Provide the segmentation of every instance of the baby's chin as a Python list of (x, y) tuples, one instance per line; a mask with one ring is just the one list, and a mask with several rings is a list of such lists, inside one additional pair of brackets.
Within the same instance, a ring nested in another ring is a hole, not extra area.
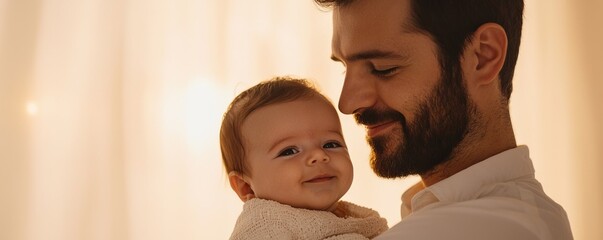
[(328, 211), (332, 212), (336, 210), (339, 202), (339, 200), (334, 200), (336, 201), (331, 201), (324, 203), (301, 204), (286, 204), (293, 207), (298, 208), (308, 209), (311, 210)]
[(335, 213), (338, 209), (339, 203), (339, 199), (336, 200), (325, 205), (319, 208), (315, 208), (315, 210), (318, 210), (331, 212)]
[(326, 211), (334, 211), (337, 207), (340, 200), (346, 192), (340, 191), (335, 192), (332, 191), (321, 194), (306, 194), (302, 196), (293, 197), (293, 195), (290, 195), (284, 198), (273, 197), (276, 199), (268, 198), (263, 198), (266, 199), (273, 200), (278, 202), (282, 204), (288, 205), (293, 207), (311, 210)]

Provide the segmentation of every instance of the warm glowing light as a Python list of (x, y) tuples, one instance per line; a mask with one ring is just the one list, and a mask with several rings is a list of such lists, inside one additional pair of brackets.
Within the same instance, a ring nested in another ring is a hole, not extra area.
[(185, 109), (186, 113), (186, 130), (188, 137), (189, 143), (198, 146), (206, 146), (217, 142), (218, 131), (221, 123), (222, 114), (226, 109), (228, 103), (234, 95), (229, 93), (224, 86), (220, 85), (217, 81), (207, 77), (198, 77), (188, 86), (185, 94), (186, 98)]
[(37, 115), (38, 111), (38, 105), (34, 102), (30, 102), (32, 101), (28, 102), (26, 106), (26, 110), (28, 114), (33, 116)]

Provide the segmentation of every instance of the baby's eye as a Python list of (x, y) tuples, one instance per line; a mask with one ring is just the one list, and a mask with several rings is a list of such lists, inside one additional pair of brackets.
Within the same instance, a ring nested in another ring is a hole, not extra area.
[(278, 157), (285, 156), (287, 156), (295, 154), (299, 152), (300, 151), (294, 148), (287, 148), (283, 150), (278, 154)]
[(323, 148), (338, 148), (343, 146), (340, 143), (336, 142), (329, 142), (325, 144), (324, 143)]

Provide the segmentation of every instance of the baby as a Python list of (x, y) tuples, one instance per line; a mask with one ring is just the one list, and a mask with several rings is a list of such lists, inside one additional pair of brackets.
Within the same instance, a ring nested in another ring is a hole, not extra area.
[(232, 188), (244, 203), (243, 210), (237, 221), (230, 239), (368, 239), (376, 236), (387, 229), (387, 222), (376, 211), (339, 200), (349, 190), (353, 177), (353, 168), (342, 133), (340, 122), (336, 111), (330, 101), (305, 80), (279, 77), (254, 86), (235, 97), (224, 115), (220, 133), (220, 141), (223, 161)]

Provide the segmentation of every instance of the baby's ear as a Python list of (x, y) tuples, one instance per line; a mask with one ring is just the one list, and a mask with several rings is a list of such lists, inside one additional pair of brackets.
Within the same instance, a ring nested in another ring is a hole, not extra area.
[(228, 175), (231, 188), (236, 192), (240, 199), (244, 202), (251, 199), (255, 197), (254, 191), (252, 190), (251, 186), (245, 178), (243, 174), (240, 173), (235, 171), (231, 171)]

